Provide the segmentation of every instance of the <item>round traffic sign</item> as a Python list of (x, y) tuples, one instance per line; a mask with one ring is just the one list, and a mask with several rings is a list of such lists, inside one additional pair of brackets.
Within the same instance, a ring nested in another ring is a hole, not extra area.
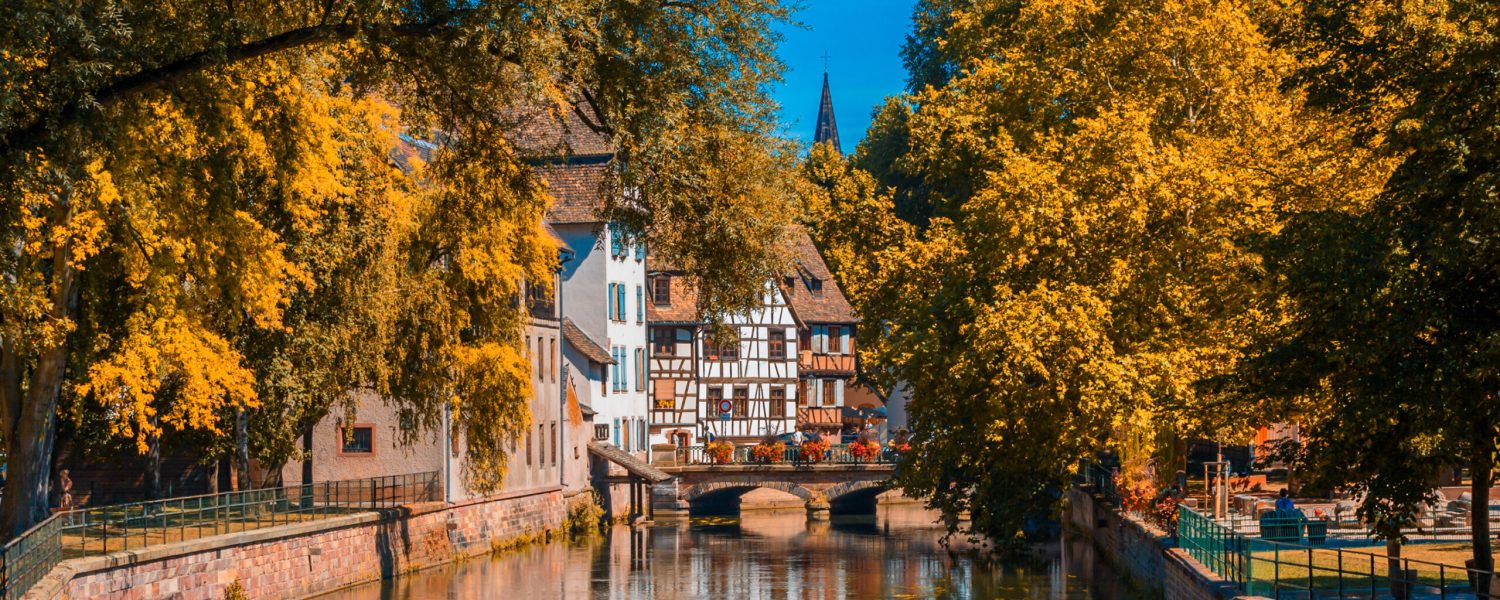
[(728, 414), (732, 412), (733, 408), (733, 404), (731, 400), (726, 399), (718, 401), (718, 409), (720, 413), (724, 414)]

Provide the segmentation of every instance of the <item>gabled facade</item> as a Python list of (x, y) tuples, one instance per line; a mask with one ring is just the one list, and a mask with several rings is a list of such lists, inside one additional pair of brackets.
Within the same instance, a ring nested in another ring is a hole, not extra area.
[(859, 320), (810, 237), (804, 230), (796, 228), (787, 242), (792, 256), (793, 269), (782, 278), (781, 287), (797, 320), (799, 344), (798, 363), (798, 426), (836, 434), (843, 426), (843, 410), (856, 373), (855, 329)]
[(683, 446), (701, 444), (710, 436), (742, 443), (792, 431), (796, 424), (797, 382), (797, 327), (782, 291), (769, 281), (764, 288), (759, 306), (744, 314), (733, 315), (726, 321), (727, 338), (719, 339), (697, 318), (696, 295), (679, 272), (666, 267), (652, 270), (650, 308), (652, 398), (651, 443)]

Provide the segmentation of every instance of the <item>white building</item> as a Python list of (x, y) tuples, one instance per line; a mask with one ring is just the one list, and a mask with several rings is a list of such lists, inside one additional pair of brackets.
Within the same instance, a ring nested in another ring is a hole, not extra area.
[(555, 201), (546, 219), (572, 253), (574, 258), (563, 266), (562, 284), (568, 304), (563, 307), (567, 383), (581, 403), (594, 411), (595, 438), (642, 457), (647, 457), (647, 381), (645, 284), (646, 254), (644, 244), (629, 242), (622, 228), (599, 217), (612, 191), (606, 189), (615, 158), (608, 140), (575, 124), (573, 130), (564, 132), (568, 153), (564, 158), (537, 166)]

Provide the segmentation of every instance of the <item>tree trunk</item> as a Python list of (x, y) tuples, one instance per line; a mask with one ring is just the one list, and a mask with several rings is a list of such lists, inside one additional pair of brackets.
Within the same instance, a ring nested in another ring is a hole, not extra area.
[(1476, 570), (1476, 597), (1490, 598), (1491, 572), (1495, 569), (1490, 542), (1489, 511), (1490, 490), (1493, 482), (1493, 469), (1495, 444), (1492, 429), (1487, 423), (1480, 423), (1479, 434), (1474, 441), (1473, 455), (1471, 459), (1472, 482), (1471, 487), (1471, 538), (1473, 557), (1472, 568)]
[(1406, 600), (1408, 596), (1408, 586), (1405, 581), (1405, 576), (1401, 559), (1402, 547), (1399, 534), (1387, 538), (1388, 575), (1392, 596), (1397, 600)]
[(240, 490), (248, 490), (253, 488), (249, 471), (248, 454), (248, 416), (243, 408), (237, 408), (235, 426), (235, 454), (236, 468), (238, 479), (237, 483)]
[[(161, 477), (161, 457), (160, 438), (159, 434), (154, 434), (148, 437), (148, 445), (146, 479), (146, 496), (148, 500), (156, 500), (162, 498)], [(153, 425), (157, 419), (153, 417)]]

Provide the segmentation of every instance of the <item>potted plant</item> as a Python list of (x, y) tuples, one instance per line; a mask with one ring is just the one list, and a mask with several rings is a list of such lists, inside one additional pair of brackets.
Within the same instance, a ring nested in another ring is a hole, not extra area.
[(728, 464), (732, 462), (735, 448), (731, 442), (719, 440), (715, 440), (705, 445), (704, 452), (711, 462), (718, 464)]
[(871, 440), (865, 439), (858, 439), (848, 446), (851, 454), (857, 461), (868, 462), (873, 460), (878, 457), (880, 450), (879, 444)]
[(781, 462), (785, 456), (786, 444), (779, 441), (762, 441), (751, 449), (751, 458), (757, 462), (767, 464), (772, 463)]
[(821, 462), (825, 457), (829, 448), (828, 442), (824, 441), (810, 441), (803, 443), (800, 447), (800, 454), (801, 458), (804, 462), (813, 463)]

